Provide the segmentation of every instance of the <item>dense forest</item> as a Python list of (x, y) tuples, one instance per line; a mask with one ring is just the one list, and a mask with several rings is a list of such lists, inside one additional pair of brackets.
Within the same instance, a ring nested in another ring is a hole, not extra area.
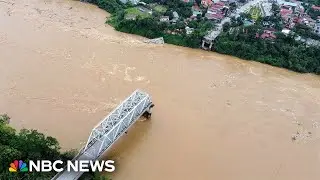
[[(36, 172), (29, 172), (13, 173), (8, 171), (10, 163), (14, 160), (22, 160), (26, 162), (29, 160), (51, 160), (49, 161), (61, 160), (65, 162), (72, 159), (75, 156), (76, 152), (75, 150), (71, 150), (66, 152), (60, 153), (60, 147), (58, 141), (54, 138), (40, 133), (35, 130), (31, 130), (23, 129), (18, 132), (16, 130), (9, 126), (10, 117), (5, 114), (0, 115), (0, 180), (40, 180), (49, 179), (55, 175), (55, 172), (48, 172), (44, 173)], [(97, 174), (88, 173), (83, 176), (82, 179), (101, 179), (106, 180), (106, 177), (101, 177)]]

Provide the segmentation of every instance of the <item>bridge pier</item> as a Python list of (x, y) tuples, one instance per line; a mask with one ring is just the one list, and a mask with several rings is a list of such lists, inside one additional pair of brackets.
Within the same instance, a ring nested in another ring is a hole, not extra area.
[[(203, 40), (202, 41), (202, 49), (207, 50), (212, 50), (213, 42), (213, 40), (205, 39)], [(210, 46), (206, 46), (206, 44), (208, 45)]]
[(154, 106), (154, 104), (151, 104), (143, 114), (143, 115), (146, 119), (150, 119), (152, 114), (152, 109)]

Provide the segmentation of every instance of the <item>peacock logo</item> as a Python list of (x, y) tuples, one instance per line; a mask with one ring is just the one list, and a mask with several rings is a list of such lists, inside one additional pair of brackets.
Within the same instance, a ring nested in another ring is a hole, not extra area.
[(21, 160), (17, 161), (19, 160), (14, 160), (11, 164), (10, 162), (9, 172), (28, 172), (28, 168), (26, 163)]

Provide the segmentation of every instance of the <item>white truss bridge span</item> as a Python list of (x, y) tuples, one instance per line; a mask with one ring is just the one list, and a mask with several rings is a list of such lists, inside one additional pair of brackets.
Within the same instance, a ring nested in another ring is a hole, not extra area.
[[(73, 160), (91, 160), (95, 161), (115, 143), (141, 116), (145, 116), (146, 118), (150, 118), (153, 105), (151, 98), (148, 94), (140, 90), (136, 90), (125, 100), (106, 117), (92, 129), (91, 133), (85, 146), (81, 149), (79, 153)], [(51, 180), (75, 180), (79, 178), (84, 172), (79, 172), (71, 171), (69, 172), (65, 170), (57, 174)]]

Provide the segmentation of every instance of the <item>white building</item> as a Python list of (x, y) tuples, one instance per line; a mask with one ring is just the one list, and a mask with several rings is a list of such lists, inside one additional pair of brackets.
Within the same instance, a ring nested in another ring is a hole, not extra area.
[(314, 32), (318, 34), (319, 36), (320, 34), (320, 22), (319, 21), (315, 24), (314, 31)]
[(194, 28), (191, 28), (187, 26), (186, 29), (185, 27), (186, 33), (187, 35), (192, 34), (192, 33), (194, 30)]
[(290, 31), (289, 29), (283, 29), (282, 32), (283, 34), (288, 35), (289, 35)]
[(176, 23), (178, 21), (179, 17), (178, 13), (175, 11), (174, 10), (173, 15), (172, 23)]
[(174, 19), (179, 19), (179, 16), (177, 12), (175, 11), (174, 10), (173, 15)]
[(119, 0), (123, 3), (126, 4), (128, 1), (135, 5), (136, 5), (141, 1), (139, 0)]
[(160, 18), (160, 22), (169, 22), (169, 16), (161, 16)]

